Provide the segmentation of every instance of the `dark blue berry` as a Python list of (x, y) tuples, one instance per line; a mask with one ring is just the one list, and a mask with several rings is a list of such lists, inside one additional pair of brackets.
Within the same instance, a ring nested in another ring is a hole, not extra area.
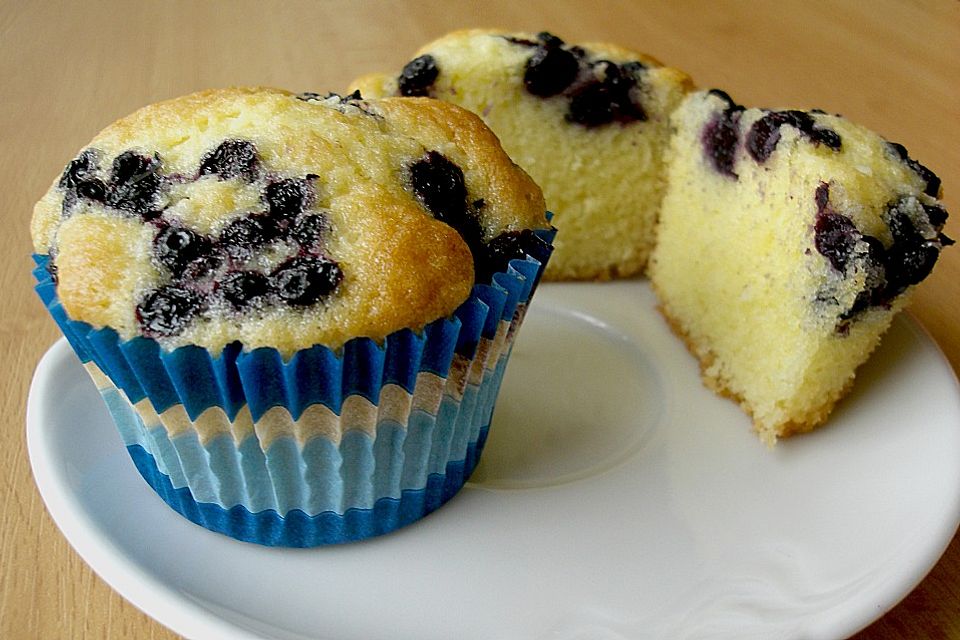
[(75, 189), (79, 183), (97, 170), (96, 153), (93, 149), (86, 149), (78, 157), (70, 161), (61, 176), (58, 182), (58, 187), (62, 189)]
[(163, 179), (158, 173), (162, 164), (159, 158), (143, 156), (133, 151), (126, 151), (115, 158), (111, 171), (111, 178), (106, 195), (106, 204), (126, 212), (139, 215), (147, 220), (158, 217), (161, 213), (158, 209), (158, 196), (163, 184)]
[(840, 150), (842, 147), (842, 140), (839, 134), (831, 129), (821, 128), (817, 128), (812, 131), (811, 138), (815, 143), (822, 145), (835, 150)]
[(933, 268), (938, 258), (940, 248), (937, 242), (923, 240), (915, 242), (895, 243), (887, 250), (886, 268), (887, 286), (886, 297), (891, 299), (912, 285), (917, 284), (927, 277)]
[(431, 87), (439, 75), (439, 70), (432, 55), (426, 54), (416, 58), (405, 65), (398, 79), (399, 91), (402, 96), (427, 96)]
[(256, 146), (248, 140), (236, 139), (229, 139), (224, 141), (214, 149), (206, 153), (201, 159), (199, 175), (217, 174), (221, 179), (239, 178), (251, 182), (257, 179), (260, 171), (260, 162)]
[(927, 216), (930, 223), (937, 231), (941, 231), (947, 220), (948, 216), (947, 211), (942, 207), (938, 205), (929, 205), (923, 204), (922, 207)]
[(336, 263), (323, 257), (309, 257), (303, 256), (290, 259), (278, 267), (271, 275), (271, 286), (281, 300), (292, 306), (305, 306), (314, 304), (329, 295), (337, 288), (343, 277), (342, 271)]
[(484, 246), (482, 251), (474, 255), (476, 282), (488, 283), (494, 274), (506, 270), (511, 260), (520, 259), (528, 255), (539, 259), (549, 247), (531, 229), (501, 233)]
[(538, 33), (536, 37), (539, 43), (543, 45), (543, 46), (555, 48), (561, 47), (565, 44), (562, 39), (546, 31), (543, 31)]
[[(181, 277), (193, 263), (198, 262), (211, 253), (212, 245), (209, 239), (188, 228), (173, 226), (168, 226), (160, 231), (155, 237), (153, 245), (155, 255), (158, 262), (168, 269), (175, 278)], [(200, 271), (206, 271), (215, 265), (204, 262)]]
[(106, 186), (103, 181), (97, 178), (84, 179), (76, 184), (76, 193), (78, 197), (102, 203), (105, 201), (107, 190)]
[(722, 90), (718, 89), (711, 89), (707, 92), (722, 99), (727, 105), (727, 110), (735, 110), (742, 111), (743, 107), (739, 105), (733, 100), (729, 94)]
[(919, 232), (910, 216), (898, 206), (893, 206), (888, 209), (887, 222), (894, 243), (914, 243), (925, 240)]
[(142, 333), (149, 337), (168, 337), (179, 333), (203, 310), (203, 298), (199, 293), (176, 284), (171, 284), (149, 292), (136, 308), (136, 316)]
[(277, 221), (269, 216), (261, 214), (257, 214), (236, 219), (227, 225), (221, 232), (218, 239), (218, 244), (227, 255), (239, 261), (245, 261), (252, 257), (255, 250), (276, 239), (280, 234), (280, 229)]
[(314, 214), (299, 216), (289, 228), (289, 237), (303, 250), (309, 252), (314, 252), (319, 251), (323, 235), (326, 230), (326, 221), (323, 216)]
[(410, 167), (411, 185), (414, 193), (423, 205), (439, 220), (457, 229), (467, 216), (467, 192), (463, 172), (458, 166), (436, 151), (431, 151)]
[(138, 153), (134, 151), (125, 151), (116, 157), (112, 163), (111, 172), (111, 182), (118, 184), (123, 184), (137, 181), (156, 171), (159, 167), (159, 161), (155, 158), (151, 158)]
[(817, 127), (815, 119), (807, 113), (800, 111), (790, 110), (768, 112), (754, 123), (747, 134), (745, 146), (750, 155), (759, 163), (765, 162), (776, 148), (781, 136), (780, 127), (784, 125), (791, 125), (816, 144), (823, 145), (838, 151), (843, 145), (840, 137), (834, 130)]
[[(854, 301), (850, 308), (844, 311), (839, 314), (839, 319), (843, 321), (851, 320), (871, 306), (876, 304), (876, 290), (866, 289), (857, 293)], [(837, 328), (844, 336), (849, 332), (849, 326), (838, 326)]]
[(260, 306), (270, 292), (270, 283), (266, 275), (256, 271), (238, 271), (227, 274), (217, 285), (217, 290), (223, 298), (236, 310), (241, 310), (249, 306)]
[(587, 126), (598, 126), (612, 122), (614, 118), (613, 106), (609, 88), (600, 83), (594, 83), (586, 86), (571, 98), (567, 117), (570, 121)]
[(723, 175), (738, 179), (738, 175), (734, 171), (736, 160), (736, 152), (739, 141), (739, 121), (742, 111), (737, 109), (728, 109), (717, 113), (714, 117), (704, 128), (701, 139), (705, 153), (715, 169)]
[(534, 95), (542, 97), (549, 97), (560, 93), (574, 82), (579, 70), (579, 62), (574, 54), (558, 47), (549, 47), (545, 46), (537, 48), (526, 63), (523, 80), (525, 88)]
[(292, 218), (300, 213), (309, 206), (313, 190), (308, 179), (296, 179), (292, 178), (275, 181), (267, 185), (262, 196), (268, 207), (270, 214), (279, 218)]
[(853, 223), (848, 217), (838, 213), (828, 211), (818, 214), (815, 225), (815, 246), (819, 253), (826, 257), (837, 271), (843, 272), (853, 253), (855, 246), (862, 236)]
[(770, 112), (754, 122), (747, 134), (745, 145), (749, 153), (756, 161), (761, 163), (767, 160), (775, 149), (780, 139), (780, 125), (784, 122), (777, 112)]
[(622, 68), (609, 60), (600, 60), (591, 64), (594, 80), (577, 90), (571, 98), (567, 116), (568, 120), (588, 127), (604, 125), (615, 121), (623, 123), (647, 119), (644, 109), (631, 99), (631, 91), (637, 82), (633, 74), (624, 73)]

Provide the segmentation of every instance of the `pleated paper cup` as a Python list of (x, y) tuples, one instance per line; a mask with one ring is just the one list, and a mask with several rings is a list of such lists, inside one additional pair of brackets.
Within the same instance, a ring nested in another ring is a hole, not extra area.
[(387, 533), (426, 516), (458, 493), (479, 461), (514, 338), (552, 249), (553, 232), (537, 232), (545, 242), (542, 253), (515, 260), (488, 285), (475, 285), (469, 298), (449, 317), (435, 321), (417, 332), (407, 329), (390, 334), (381, 344), (366, 338), (353, 339), (336, 352), (320, 345), (301, 350), (285, 361), (275, 349), (246, 350), (236, 342), (215, 356), (193, 345), (166, 352), (155, 340), (139, 337), (124, 342), (111, 328), (98, 329), (68, 318), (57, 297), (46, 256), (35, 256), (36, 290), (96, 384), (141, 475), (169, 506), (198, 525), (237, 539), (266, 545), (308, 547), (363, 539)]

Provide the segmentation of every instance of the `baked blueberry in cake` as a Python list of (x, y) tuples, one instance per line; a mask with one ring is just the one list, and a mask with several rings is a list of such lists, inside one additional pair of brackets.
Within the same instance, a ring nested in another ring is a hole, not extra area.
[(942, 233), (947, 214), (940, 200), (940, 180), (898, 145), (843, 118), (818, 111), (749, 109), (735, 103), (726, 93), (715, 91), (692, 93), (671, 116), (675, 134), (667, 156), (667, 188), (649, 273), (664, 314), (700, 361), (705, 383), (737, 400), (752, 415), (755, 428), (766, 442), (817, 427), (851, 386), (857, 367), (868, 358), (896, 313), (905, 306), (913, 290), (931, 272), (943, 247), (954, 243)]
[(686, 73), (663, 66), (652, 57), (610, 44), (571, 44), (550, 33), (513, 33), (483, 30), (456, 31), (426, 45), (398, 73), (368, 75), (353, 82), (364, 96), (426, 96), (458, 104), (478, 114), (497, 135), (508, 153), (542, 187), (548, 208), (556, 214), (552, 221), (559, 231), (546, 277), (553, 279), (602, 279), (635, 274), (643, 270), (653, 243), (654, 228), (663, 188), (663, 155), (669, 135), (668, 116), (692, 85)]
[(288, 353), (315, 343), (336, 347), (356, 335), (378, 339), (405, 327), (420, 327), (453, 311), (468, 295), (474, 282), (487, 282), (513, 258), (541, 254), (546, 247), (533, 230), (547, 228), (541, 191), (508, 158), (481, 120), (457, 107), (429, 100), (362, 100), (359, 95), (292, 94), (263, 88), (205, 92), (148, 107), (108, 127), (72, 160), (36, 207), (33, 223), (35, 251), (50, 256), (48, 267), (55, 274), (60, 299), (71, 317), (97, 327), (110, 326), (126, 339), (139, 335), (159, 340), (170, 348), (190, 343), (216, 351), (235, 339), (252, 348), (269, 345)]

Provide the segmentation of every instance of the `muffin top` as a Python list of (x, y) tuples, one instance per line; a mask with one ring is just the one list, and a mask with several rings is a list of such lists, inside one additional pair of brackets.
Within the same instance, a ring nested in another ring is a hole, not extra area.
[(665, 66), (653, 57), (615, 44), (598, 42), (570, 44), (550, 33), (511, 32), (485, 29), (467, 29), (452, 32), (423, 46), (396, 76), (380, 73), (369, 74), (356, 79), (351, 85), (366, 95), (430, 96), (468, 106), (488, 117), (499, 105), (491, 97), (498, 93), (513, 97), (518, 90), (526, 98), (544, 101), (554, 106), (555, 116), (565, 123), (595, 130), (611, 124), (626, 125), (645, 121), (665, 110), (672, 110), (676, 99), (675, 93), (688, 91), (693, 83), (685, 73)]
[(669, 115), (692, 87), (692, 80), (683, 72), (663, 65), (649, 56), (610, 43), (569, 43), (552, 34), (471, 29), (452, 32), (421, 47), (404, 66), (391, 73), (369, 74), (356, 79), (351, 86), (367, 97), (399, 96), (427, 96), (454, 103), (478, 114), (500, 139), (506, 151), (541, 186), (559, 232), (545, 277), (549, 279), (604, 279), (628, 276), (642, 271), (653, 243), (656, 214), (663, 191), (663, 152), (669, 137)]
[(193, 343), (215, 353), (236, 340), (247, 348), (272, 347), (286, 355), (318, 343), (336, 349), (354, 336), (379, 340), (402, 328), (417, 329), (454, 311), (468, 296), (474, 282), (483, 282), (541, 241), (530, 230), (548, 228), (541, 191), (503, 152), (496, 138), (477, 117), (456, 106), (424, 98), (367, 100), (352, 96), (299, 94), (262, 87), (206, 91), (145, 107), (105, 128), (70, 162), (35, 207), (31, 228), (35, 253), (48, 255), (59, 298), (71, 319), (116, 330), (123, 340), (145, 335), (169, 349)]

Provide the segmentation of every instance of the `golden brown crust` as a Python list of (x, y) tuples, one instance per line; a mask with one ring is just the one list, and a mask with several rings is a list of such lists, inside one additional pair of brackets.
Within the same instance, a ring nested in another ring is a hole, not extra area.
[[(315, 176), (316, 192), (312, 206), (326, 221), (323, 252), (341, 267), (344, 277), (335, 295), (308, 309), (280, 308), (258, 313), (207, 318), (166, 345), (198, 344), (214, 351), (237, 339), (249, 347), (273, 346), (287, 353), (319, 343), (335, 348), (354, 336), (381, 339), (400, 328), (418, 328), (435, 319), (449, 315), (469, 295), (474, 278), (471, 251), (455, 229), (437, 219), (417, 200), (409, 184), (408, 167), (429, 152), (438, 151), (463, 170), (469, 199), (484, 201), (478, 215), (488, 238), (507, 230), (547, 227), (540, 190), (505, 154), (495, 138), (476, 116), (454, 105), (426, 100), (343, 101), (298, 99), (287, 91), (262, 88), (235, 88), (205, 91), (148, 106), (103, 129), (86, 148), (95, 150), (101, 180), (110, 180), (110, 162), (126, 150), (162, 158), (162, 172), (174, 185), (164, 192), (163, 215), (158, 224), (98, 202), (80, 199), (64, 218), (61, 214), (65, 193), (55, 182), (36, 206), (31, 225), (35, 251), (55, 256), (59, 280), (58, 294), (71, 317), (99, 327), (111, 326), (126, 339), (138, 334), (136, 307), (146, 294), (171, 280), (151, 251), (157, 229), (169, 224), (187, 227), (214, 239), (234, 219), (264, 213), (264, 184), (281, 179)], [(197, 173), (204, 155), (229, 138), (253, 142), (263, 169), (258, 183)]]

